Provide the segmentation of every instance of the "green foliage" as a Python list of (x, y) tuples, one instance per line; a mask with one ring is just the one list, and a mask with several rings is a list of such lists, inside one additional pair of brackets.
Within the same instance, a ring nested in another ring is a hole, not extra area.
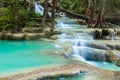
[(33, 21), (30, 21), (26, 22), (26, 23), (25, 27), (29, 27), (30, 28), (35, 26), (35, 21), (31, 20)]
[(61, 0), (61, 6), (67, 10), (69, 10), (79, 13), (81, 13), (85, 10), (81, 7), (82, 1), (83, 0)]
[(0, 8), (0, 10), (3, 14), (2, 18), (1, 16), (0, 19), (0, 30), (4, 31), (5, 30), (11, 27), (12, 27), (11, 14), (9, 9), (7, 8)]
[(0, 8), (0, 12), (3, 13), (2, 17), (0, 17), (0, 32), (1, 30), (5, 30), (12, 29), (14, 26), (15, 22), (13, 16), (14, 15), (18, 16), (18, 20), (19, 26), (17, 27), (21, 28), (27, 26), (28, 27), (32, 27), (36, 24), (35, 23), (34, 21), (29, 21), (31, 17), (41, 17), (41, 15), (39, 14), (37, 14), (33, 11), (28, 11), (26, 7), (25, 9), (25, 6), (22, 5), (25, 3), (17, 0), (5, 0), (4, 3), (5, 7), (4, 8)]
[(76, 12), (78, 13), (82, 13), (84, 10), (85, 9), (81, 7), (77, 9)]
[(24, 27), (27, 20), (28, 22), (28, 20), (32, 14), (30, 13), (32, 12), (25, 10), (23, 7), (19, 7), (18, 11), (17, 15), (18, 13), (19, 19), (19, 25), (23, 27), (23, 25)]
[(42, 15), (37, 13), (35, 13), (34, 17), (42, 17)]

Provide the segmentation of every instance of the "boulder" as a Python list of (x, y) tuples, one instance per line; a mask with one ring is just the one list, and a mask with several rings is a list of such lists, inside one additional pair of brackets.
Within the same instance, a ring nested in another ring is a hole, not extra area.
[(110, 61), (115, 63), (116, 65), (120, 67), (120, 60), (111, 50), (107, 50), (105, 54), (106, 56), (106, 61)]
[(50, 38), (50, 39), (55, 40), (59, 38), (59, 35), (52, 35)]
[(95, 39), (101, 39), (101, 37), (102, 31), (99, 29), (97, 29), (93, 31), (94, 40)]

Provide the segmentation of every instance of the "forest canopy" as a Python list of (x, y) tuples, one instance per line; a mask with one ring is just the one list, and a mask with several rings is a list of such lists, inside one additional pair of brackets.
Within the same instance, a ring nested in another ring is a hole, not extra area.
[[(98, 27), (109, 27), (108, 23), (117, 24), (117, 25), (120, 24), (119, 19), (120, 21), (120, 0), (38, 0), (44, 8), (49, 8), (48, 9), (45, 9), (44, 14), (47, 15), (45, 14), (49, 11), (48, 10), (52, 13), (53, 11), (53, 14), (56, 9), (56, 12), (54, 13), (61, 12), (65, 12), (68, 16), (74, 18), (77, 14), (77, 18), (85, 17), (89, 17), (88, 21), (86, 18), (87, 22), (88, 27), (93, 27), (91, 28)], [(0, 29), (1, 31), (14, 29), (13, 31), (15, 32), (19, 31), (20, 28), (27, 27), (29, 26), (30, 27), (34, 26), (36, 23), (36, 21), (32, 20), (29, 19), (33, 18), (43, 18), (42, 22), (39, 23), (43, 25), (41, 26), (44, 26), (46, 19), (44, 19), (45, 17), (49, 17), (48, 16), (44, 16), (42, 17), (42, 15), (38, 14), (35, 13), (35, 7), (34, 2), (37, 0), (1, 0), (0, 3), (0, 23)], [(49, 4), (53, 5), (51, 7), (55, 9), (53, 10), (49, 9), (50, 8)], [(55, 15), (51, 16), (54, 17), (54, 16)], [(53, 21), (54, 22), (54, 18)], [(54, 25), (54, 23), (52, 24)], [(46, 7), (47, 6), (49, 7)], [(70, 14), (72, 15), (69, 15)], [(78, 17), (79, 16), (81, 17)]]

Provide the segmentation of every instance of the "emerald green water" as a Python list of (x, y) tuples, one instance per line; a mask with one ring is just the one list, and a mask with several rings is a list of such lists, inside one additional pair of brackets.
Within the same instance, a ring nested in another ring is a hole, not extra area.
[(43, 52), (47, 50), (48, 50), (49, 53), (49, 50), (56, 50), (56, 48), (51, 44), (47, 42), (39, 41), (0, 41), (0, 73), (6, 72), (10, 72), (24, 69), (29, 68), (43, 66), (52, 66), (62, 64), (66, 63), (65, 62), (64, 58), (59, 56), (59, 57), (56, 55), (52, 55), (48, 53)]

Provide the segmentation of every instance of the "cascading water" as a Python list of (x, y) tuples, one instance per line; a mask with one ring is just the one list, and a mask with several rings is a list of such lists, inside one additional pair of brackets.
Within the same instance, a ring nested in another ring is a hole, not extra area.
[[(43, 17), (44, 11), (44, 7), (39, 3), (41, 2), (37, 1), (35, 3), (35, 12), (42, 15)], [(51, 14), (52, 13), (48, 12), (49, 16), (51, 16)]]
[[(73, 19), (73, 20), (68, 18), (66, 19), (56, 19), (56, 29), (61, 30), (62, 33), (59, 38), (59, 41), (64, 41), (62, 42), (66, 41), (71, 43), (70, 44), (72, 48), (72, 52), (69, 53), (66, 52), (65, 55), (67, 54), (67, 57), (79, 60), (97, 67), (100, 68), (111, 70), (116, 70), (114, 71), (120, 70), (120, 68), (116, 66), (112, 63), (108, 63), (104, 62), (106, 61), (105, 57), (106, 59), (105, 55), (106, 51), (104, 50), (110, 49), (105, 45), (99, 45), (98, 48), (94, 47), (94, 45), (91, 45), (90, 42), (93, 41), (94, 41), (93, 35), (90, 34), (90, 33), (79, 31), (79, 30), (87, 27), (83, 26), (77, 24), (77, 20)], [(112, 34), (113, 34), (113, 30), (111, 33), (111, 41), (114, 38)], [(74, 29), (78, 29), (78, 31), (74, 31)], [(102, 49), (103, 48), (105, 49)]]
[[(79, 60), (81, 59), (85, 61), (85, 59), (90, 60), (105, 61), (105, 51), (97, 49), (92, 49), (94, 48), (87, 47), (86, 42), (93, 41), (93, 36), (90, 35), (82, 32), (79, 33), (73, 32), (74, 33), (70, 35), (73, 35), (68, 38), (67, 36), (70, 36), (66, 34), (69, 32), (70, 34), (70, 29), (72, 30), (74, 27), (71, 26), (71, 23), (73, 26), (73, 24), (77, 25), (78, 28), (82, 27), (81, 26), (77, 24), (77, 20), (73, 19), (74, 20), (68, 19), (67, 20), (63, 20), (63, 23), (62, 20), (58, 20), (56, 21), (57, 23), (56, 28), (61, 28), (61, 29), (63, 33), (60, 38), (60, 40), (64, 41), (66, 40), (70, 41), (73, 49), (73, 51), (71, 55), (72, 56), (79, 58), (80, 58)], [(66, 28), (66, 32), (65, 30)]]
[(35, 12), (40, 14), (43, 15), (44, 9), (42, 5), (41, 6), (39, 2), (35, 2)]

